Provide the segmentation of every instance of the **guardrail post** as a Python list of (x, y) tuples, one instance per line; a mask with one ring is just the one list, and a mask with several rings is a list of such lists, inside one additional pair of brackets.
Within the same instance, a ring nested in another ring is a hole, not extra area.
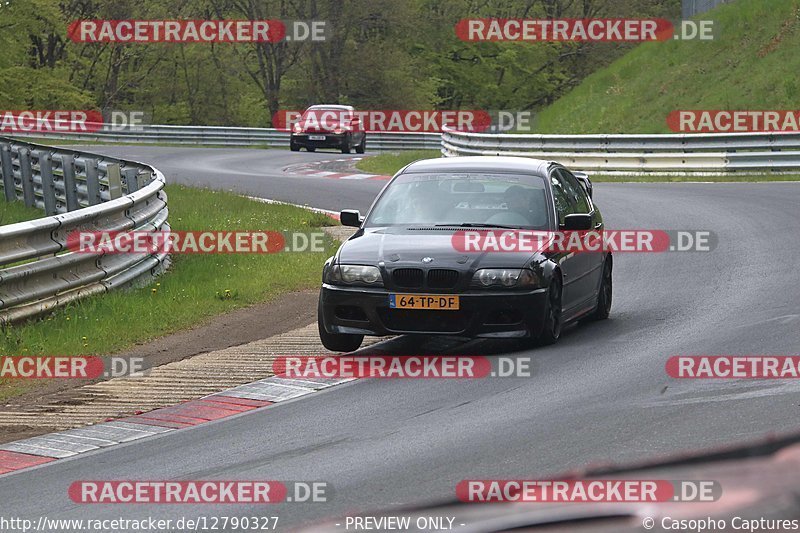
[(14, 201), (17, 199), (15, 187), (12, 161), (11, 154), (11, 146), (5, 142), (0, 145), (0, 170), (2, 172), (4, 192), (6, 201)]
[(38, 160), (41, 179), (42, 193), (44, 205), (44, 211), (48, 216), (57, 214), (54, 178), (52, 168), (52, 157), (50, 152), (46, 150), (35, 150), (30, 153)]
[(96, 159), (87, 159), (85, 161), (85, 166), (87, 189), (88, 205), (95, 205), (101, 203), (102, 199), (100, 193), (100, 186), (98, 174), (98, 163)]
[(108, 164), (106, 172), (108, 182), (110, 201), (122, 197), (122, 183), (120, 165), (115, 163), (116, 164)]
[(19, 148), (18, 153), (20, 168), (21, 183), (23, 194), (23, 200), (26, 207), (35, 207), (35, 197), (32, 177), (31, 158), (30, 150), (27, 148)]
[(121, 173), (124, 178), (125, 189), (126, 194), (130, 194), (139, 190), (140, 186), (138, 179), (138, 170), (135, 168), (126, 168), (121, 170)]
[(74, 156), (69, 154), (63, 154), (61, 157), (64, 182), (66, 205), (67, 212), (79, 209), (77, 185), (75, 178)]
[(152, 172), (148, 171), (149, 170), (139, 171), (138, 178), (139, 187), (149, 185), (153, 180), (153, 176)]

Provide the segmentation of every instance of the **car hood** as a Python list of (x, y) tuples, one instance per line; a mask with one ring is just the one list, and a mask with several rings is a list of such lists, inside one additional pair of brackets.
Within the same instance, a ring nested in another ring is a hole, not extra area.
[[(800, 467), (800, 435), (769, 436), (765, 441), (745, 445), (663, 458), (652, 462), (632, 465), (614, 465), (574, 471), (551, 479), (713, 480), (720, 488), (714, 501), (639, 503), (598, 502), (594, 503), (463, 503), (451, 500), (435, 501), (365, 513), (352, 512), (347, 516), (370, 516), (376, 522), (383, 516), (408, 517), (412, 524), (424, 517), (442, 517), (460, 526), (452, 528), (462, 533), (471, 533), (515, 530), (542, 533), (643, 533), (647, 520), (658, 531), (750, 531), (747, 520), (756, 522), (756, 531), (768, 531), (770, 527), (757, 525), (761, 518), (772, 520), (796, 520), (799, 516), (797, 502), (800, 492), (797, 472)], [(321, 533), (342, 531), (340, 519), (317, 523), (299, 531)], [(675, 527), (677, 520), (705, 522), (706, 528)], [(724, 521), (727, 527), (709, 527), (711, 520)], [(734, 519), (739, 519), (739, 527), (733, 526)], [(773, 531), (783, 530), (774, 526)]]
[(348, 129), (341, 124), (343, 123), (328, 121), (323, 125), (311, 125), (302, 127), (301, 132), (306, 133), (329, 133), (340, 127), (344, 129)]
[(324, 115), (318, 115), (314, 117), (301, 117), (298, 123), (300, 124), (303, 132), (331, 132), (340, 127), (345, 129), (350, 127), (350, 121), (345, 119), (341, 119), (335, 116)]
[[(529, 252), (465, 252), (457, 250), (452, 243), (455, 232), (452, 228), (390, 228), (368, 229), (358, 232), (341, 246), (338, 256), (338, 262), (344, 264), (365, 264), (376, 265), (383, 262), (388, 266), (424, 265), (431, 268), (446, 267), (464, 270), (495, 267), (512, 268), (520, 268), (530, 265), (535, 255)], [(429, 263), (423, 263), (423, 258), (433, 258)]]

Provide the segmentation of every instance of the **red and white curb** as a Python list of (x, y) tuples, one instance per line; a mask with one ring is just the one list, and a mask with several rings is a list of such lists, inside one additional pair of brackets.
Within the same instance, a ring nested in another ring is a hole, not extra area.
[(283, 168), (284, 172), (295, 175), (300, 175), (308, 177), (349, 180), (370, 180), (387, 181), (391, 179), (391, 176), (366, 173), (359, 173), (325, 170), (327, 168), (346, 166), (352, 165), (364, 158), (349, 158), (343, 159), (329, 160), (292, 165)]
[(197, 399), (124, 418), (84, 427), (37, 436), (0, 445), (0, 475), (17, 471), (111, 446), (206, 423), (293, 399), (355, 379), (351, 378), (292, 379), (273, 376)]
[(300, 208), (325, 215), (337, 221), (340, 219), (340, 213), (335, 211), (319, 208), (311, 207), (307, 205), (303, 205), (275, 200), (251, 196), (246, 196), (248, 199), (268, 204), (281, 205), (286, 205)]
[[(100, 423), (64, 430), (20, 440), (0, 445), (0, 476), (115, 445), (206, 423), (253, 410), (267, 407), (340, 384), (353, 381), (357, 378), (324, 378), (302, 379), (288, 378), (275, 375), (254, 382), (241, 385), (205, 396), (145, 412), (137, 411), (131, 416), (126, 415)], [(261, 202), (290, 205), (315, 211), (338, 219), (338, 212), (261, 198), (250, 197)], [(325, 227), (342, 241), (348, 237), (352, 229), (339, 226)], [(298, 342), (294, 337), (281, 341), (282, 335), (269, 338), (266, 342), (274, 339), (277, 343)], [(271, 352), (275, 346), (259, 346), (255, 353)], [(299, 331), (311, 328), (316, 331), (313, 323)], [(143, 391), (144, 398), (154, 392)], [(106, 395), (114, 396), (113, 391), (105, 391)], [(8, 413), (16, 420), (18, 413)], [(340, 236), (334, 234), (340, 230), (345, 230)], [(282, 352), (285, 347), (282, 343), (278, 351)], [(188, 371), (183, 364), (182, 373)]]

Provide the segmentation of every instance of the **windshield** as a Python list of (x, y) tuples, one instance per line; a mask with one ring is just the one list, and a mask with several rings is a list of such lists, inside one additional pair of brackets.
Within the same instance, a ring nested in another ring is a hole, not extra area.
[(399, 176), (387, 189), (377, 202), (367, 220), (367, 226), (426, 225), (482, 225), (504, 227), (546, 229), (549, 221), (544, 180), (539, 177), (510, 174), (454, 173), (438, 174), (408, 174)]
[(330, 107), (314, 107), (306, 110), (303, 115), (303, 118), (311, 116), (324, 117), (330, 116), (343, 117), (348, 117), (351, 115), (351, 111), (347, 109), (342, 108)]

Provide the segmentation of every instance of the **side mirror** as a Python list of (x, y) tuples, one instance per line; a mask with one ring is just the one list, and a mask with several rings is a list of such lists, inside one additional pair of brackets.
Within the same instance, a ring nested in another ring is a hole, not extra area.
[(343, 226), (360, 227), (362, 220), (359, 210), (342, 210), (340, 213), (340, 221)]
[(589, 214), (570, 214), (565, 216), (563, 227), (561, 228), (567, 231), (575, 231), (588, 230), (592, 229), (592, 216)]

